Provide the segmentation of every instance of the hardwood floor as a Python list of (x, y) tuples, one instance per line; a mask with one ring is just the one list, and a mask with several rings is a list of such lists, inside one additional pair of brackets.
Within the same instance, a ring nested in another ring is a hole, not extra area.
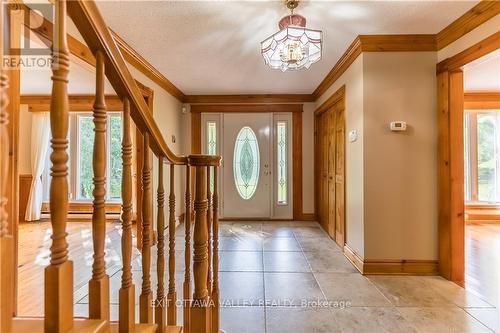
[(496, 223), (477, 223), (466, 224), (465, 237), (465, 250), (466, 254), (465, 283), (467, 289), (481, 296), (488, 301), (498, 307), (500, 306), (500, 224)]
[[(18, 316), (43, 316), (44, 300), (44, 268), (49, 264), (49, 250), (51, 243), (51, 227), (50, 222), (38, 222), (34, 223), (23, 223), (19, 225), (19, 257), (18, 272), (19, 276), (18, 295)], [(74, 289), (76, 298), (80, 289), (85, 289), (91, 276), (92, 252), (91, 222), (70, 222), (67, 226), (69, 249), (69, 256), (74, 265)], [(107, 223), (105, 258), (107, 271), (110, 276), (121, 269), (121, 227), (120, 223)], [(134, 257), (138, 255), (138, 251), (134, 250)], [(135, 236), (133, 240), (135, 249)], [(75, 303), (79, 300), (75, 299)]]

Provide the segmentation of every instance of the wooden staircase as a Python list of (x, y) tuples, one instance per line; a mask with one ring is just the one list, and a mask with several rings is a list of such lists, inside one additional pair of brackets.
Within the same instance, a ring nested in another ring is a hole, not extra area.
[[(52, 151), (51, 158), (50, 211), (53, 232), (51, 238), (50, 263), (45, 269), (45, 293), (44, 318), (13, 318), (13, 263), (14, 243), (8, 223), (5, 179), (9, 169), (8, 157), (9, 137), (7, 129), (8, 79), (4, 72), (0, 73), (0, 311), (0, 333), (66, 333), (131, 332), (156, 333), (210, 333), (219, 331), (218, 244), (218, 205), (217, 170), (222, 159), (218, 156), (200, 155), (178, 156), (169, 149), (107, 26), (93, 1), (85, 0), (54, 0), (55, 16), (53, 34), (53, 70), (50, 114)], [(96, 59), (96, 90), (93, 111), (95, 130), (93, 153), (94, 180), (92, 226), (93, 254), (92, 276), (89, 282), (89, 319), (76, 319), (73, 314), (73, 263), (69, 259), (66, 227), (68, 210), (68, 118), (69, 110), (67, 89), (70, 66), (66, 27), (68, 15), (72, 19)], [(109, 277), (106, 273), (106, 264), (104, 259), (106, 218), (105, 205), (107, 123), (104, 84), (106, 77), (123, 102), (122, 181), (122, 276), (119, 294), (119, 322), (110, 322)], [(142, 281), (139, 299), (139, 324), (135, 320), (135, 287), (132, 281), (131, 263), (132, 251), (132, 147), (131, 133), (132, 124), (141, 132), (144, 142), (143, 167), (141, 171), (142, 189)], [(175, 293), (175, 203), (174, 182), (179, 177), (185, 184), (185, 270), (182, 296)], [(152, 272), (151, 259), (153, 216), (153, 202), (157, 207), (156, 228), (158, 235), (156, 271)], [(164, 240), (166, 207), (163, 184), (165, 164), (169, 170), (170, 184), (168, 202), (168, 245)], [(150, 151), (158, 158), (158, 187), (155, 203), (153, 198)], [(177, 325), (176, 301), (183, 299), (182, 327)], [(157, 274), (157, 287), (155, 292), (151, 284), (151, 274)], [(210, 194), (210, 174), (214, 175), (214, 191)], [(164, 281), (166, 260), (168, 254), (168, 281)], [(4, 6), (0, 6), (0, 20), (2, 22)], [(1, 33), (0, 47), (4, 47), (2, 37), (9, 35)], [(0, 48), (0, 61), (4, 52)], [(185, 177), (180, 176), (183, 169)]]

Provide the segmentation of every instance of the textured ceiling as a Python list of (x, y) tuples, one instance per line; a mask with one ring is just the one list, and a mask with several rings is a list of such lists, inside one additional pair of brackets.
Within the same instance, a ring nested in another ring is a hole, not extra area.
[(300, 4), (296, 12), (305, 16), (308, 21), (308, 27), (323, 30), (324, 46), (323, 59), (312, 66), (310, 70), (283, 73), (266, 67), (260, 55), (260, 42), (271, 34), (277, 31), (277, 21), (288, 12), (281, 1), (126, 1), (106, 2), (100, 1), (98, 5), (108, 25), (119, 34), (172, 82), (186, 94), (305, 93), (311, 93), (330, 70), (355, 37), (360, 34), (425, 34), (436, 33), (475, 5), (478, 1), (307, 1)]

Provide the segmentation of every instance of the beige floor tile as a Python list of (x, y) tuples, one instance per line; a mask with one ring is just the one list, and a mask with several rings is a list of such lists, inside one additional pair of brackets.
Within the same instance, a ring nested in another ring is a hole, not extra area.
[(462, 309), (458, 307), (449, 307), (441, 308), (437, 307), (429, 308), (423, 308), (403, 307), (398, 309), (402, 315), (412, 326), (416, 328), (418, 332), (437, 332), (441, 333), (450, 332), (471, 332), (475, 333), (486, 332), (492, 332), (487, 328)]
[(278, 224), (264, 224), (262, 227), (262, 233), (263, 237), (267, 238), (271, 237), (284, 238), (295, 238), (292, 227), (284, 225)]
[(220, 323), (221, 329), (228, 333), (265, 333), (265, 320), (264, 307), (232, 307), (228, 308), (221, 308), (221, 316)]
[(301, 252), (264, 252), (264, 272), (311, 272), (311, 269), (303, 253)]
[(296, 237), (314, 237), (326, 239), (330, 239), (329, 237), (323, 229), (318, 225), (319, 226), (315, 226), (299, 227), (293, 228), (293, 232)]
[(466, 308), (465, 311), (471, 315), (480, 322), (484, 325), (490, 329), (495, 332), (500, 332), (500, 310), (496, 308)]
[(297, 237), (297, 240), (301, 247), (303, 251), (308, 252), (321, 252), (325, 253), (336, 252), (342, 252), (342, 249), (332, 240), (326, 240), (322, 238), (320, 239), (309, 237)]
[(219, 223), (219, 235), (225, 237), (231, 237), (240, 236), (244, 237), (251, 236), (262, 236), (262, 223), (258, 222), (228, 222), (224, 221)]
[(238, 235), (240, 236), (228, 237), (219, 237), (219, 250), (222, 251), (262, 251), (263, 242), (261, 236), (251, 235)]
[(358, 273), (347, 274), (341, 273), (314, 273), (315, 276), (323, 292), (328, 300), (333, 301), (348, 301), (353, 306), (379, 306), (388, 307), (392, 305), (383, 294), (366, 278)]
[(339, 252), (304, 252), (313, 272), (345, 273), (356, 273), (357, 271), (355, 268), (343, 254)]
[(287, 237), (289, 238), (281, 237), (269, 237), (264, 239), (263, 243), (263, 247), (264, 251), (286, 251), (301, 252), (302, 248), (301, 247), (295, 238)]
[(266, 333), (273, 333), (305, 332), (310, 333), (329, 333), (342, 332), (334, 318), (330, 309), (326, 308), (284, 307), (266, 307)]
[(403, 317), (398, 311), (398, 309), (393, 307), (350, 307), (352, 308), (340, 309), (334, 309), (333, 312), (334, 316), (342, 330), (343, 333), (415, 333), (416, 331)]
[(219, 275), (220, 284), (219, 282), (221, 304), (224, 303), (224, 306), (253, 306), (264, 300), (264, 278), (263, 273), (247, 272), (220, 272)]
[(263, 261), (262, 252), (240, 251), (219, 251), (220, 260), (219, 267), (219, 271), (263, 271)]
[(394, 306), (435, 307), (444, 307), (446, 306), (455, 307), (455, 304), (451, 301), (443, 297), (429, 286), (422, 277), (410, 276), (368, 276), (368, 280), (369, 278)]
[(452, 302), (456, 305), (463, 308), (466, 307), (494, 307), (489, 303), (454, 283), (443, 278), (438, 276), (432, 276), (430, 277), (422, 277), (423, 280), (431, 286), (431, 288), (448, 300)]
[(266, 302), (270, 305), (299, 305), (303, 302), (310, 301), (324, 300), (323, 294), (312, 273), (264, 273), (265, 293)]

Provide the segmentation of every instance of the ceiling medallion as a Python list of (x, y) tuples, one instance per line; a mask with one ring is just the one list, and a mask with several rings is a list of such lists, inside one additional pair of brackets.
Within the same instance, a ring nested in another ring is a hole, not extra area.
[(299, 0), (285, 0), (285, 5), (290, 9), (291, 14), (284, 17), (280, 20), (278, 25), (280, 30), (266, 39), (261, 43), (261, 52), (265, 62), (268, 66), (274, 69), (280, 69), (284, 72), (288, 70), (298, 70), (304, 68), (308, 69), (313, 64), (321, 59), (322, 49), (322, 31), (309, 29), (306, 28), (306, 18), (298, 14), (294, 14), (294, 9), (298, 6)]

